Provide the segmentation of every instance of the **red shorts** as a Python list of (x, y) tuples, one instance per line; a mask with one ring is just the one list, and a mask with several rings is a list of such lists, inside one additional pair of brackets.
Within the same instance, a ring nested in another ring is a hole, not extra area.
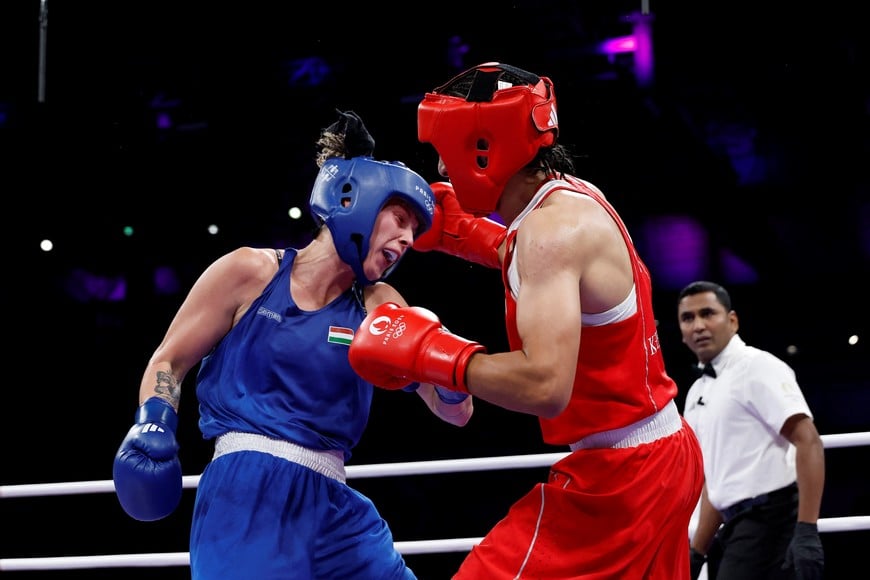
[(703, 482), (702, 452), (695, 436), (683, 419), (683, 428), (676, 433), (650, 443), (631, 448), (583, 449), (572, 453), (552, 466), (548, 482), (537, 485), (511, 507), (508, 514), (470, 551), (453, 580), (548, 579), (610, 579), (689, 580), (689, 522), (699, 498)]

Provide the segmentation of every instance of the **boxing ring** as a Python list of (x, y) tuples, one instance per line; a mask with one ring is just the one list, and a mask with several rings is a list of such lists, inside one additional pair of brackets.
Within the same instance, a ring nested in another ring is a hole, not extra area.
[[(547, 467), (566, 456), (566, 452), (487, 457), (362, 465), (348, 465), (346, 471), (348, 480), (356, 479), (521, 469)], [(140, 553), (86, 556), (0, 558), (0, 571), (16, 571), (189, 566), (189, 552), (170, 552), (166, 553)], [(110, 493), (115, 493), (112, 480), (12, 485), (0, 486), (0, 499)], [(467, 552), (483, 538), (480, 537), (457, 538), (395, 542), (396, 549), (404, 555), (429, 554), (452, 552)], [(870, 529), (870, 515), (822, 518), (817, 522), (820, 533), (851, 532)], [(849, 447), (870, 446), (870, 432), (859, 432), (821, 435), (825, 449)], [(197, 487), (200, 476), (183, 476), (183, 487), (190, 490)], [(6, 528), (11, 522), (4, 522)]]

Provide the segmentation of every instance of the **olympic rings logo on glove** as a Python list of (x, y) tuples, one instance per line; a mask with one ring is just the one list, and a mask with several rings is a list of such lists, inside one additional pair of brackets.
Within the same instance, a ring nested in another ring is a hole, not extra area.
[(397, 339), (403, 336), (407, 328), (406, 324), (401, 317), (394, 321), (389, 316), (380, 316), (371, 322), (368, 329), (370, 333), (375, 336), (379, 336), (392, 331), (384, 340), (385, 344), (389, 339)]

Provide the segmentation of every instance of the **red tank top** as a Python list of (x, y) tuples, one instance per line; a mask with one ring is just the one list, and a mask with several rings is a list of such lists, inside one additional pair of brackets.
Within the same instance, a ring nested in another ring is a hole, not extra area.
[[(652, 307), (651, 275), (637, 252), (623, 222), (611, 205), (596, 191), (580, 180), (567, 176), (563, 186), (555, 186), (538, 201), (535, 210), (553, 191), (564, 190), (580, 192), (595, 200), (607, 211), (618, 226), (630, 254), (636, 293), (637, 311), (628, 318), (612, 324), (583, 327), (573, 390), (568, 407), (558, 416), (551, 419), (539, 418), (543, 439), (547, 444), (568, 445), (590, 434), (623, 427), (645, 418), (660, 410), (677, 395), (677, 385), (665, 370)], [(522, 344), (516, 328), (516, 302), (511, 292), (508, 274), (516, 233), (514, 229), (507, 236), (502, 275), (505, 289), (507, 337), (512, 350), (522, 349)]]

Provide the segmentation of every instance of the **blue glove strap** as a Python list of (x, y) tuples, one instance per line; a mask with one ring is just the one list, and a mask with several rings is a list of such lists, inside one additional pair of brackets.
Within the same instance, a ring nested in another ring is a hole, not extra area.
[(416, 392), (419, 387), (420, 387), (420, 383), (418, 382), (414, 382), (400, 389), (406, 392)]
[(459, 404), (468, 398), (469, 394), (450, 390), (439, 385), (435, 385), (435, 389), (438, 396), (445, 404)]
[(135, 424), (156, 423), (167, 426), (174, 434), (176, 430), (178, 422), (178, 417), (174, 408), (166, 401), (156, 396), (148, 399), (137, 409), (135, 420)]

